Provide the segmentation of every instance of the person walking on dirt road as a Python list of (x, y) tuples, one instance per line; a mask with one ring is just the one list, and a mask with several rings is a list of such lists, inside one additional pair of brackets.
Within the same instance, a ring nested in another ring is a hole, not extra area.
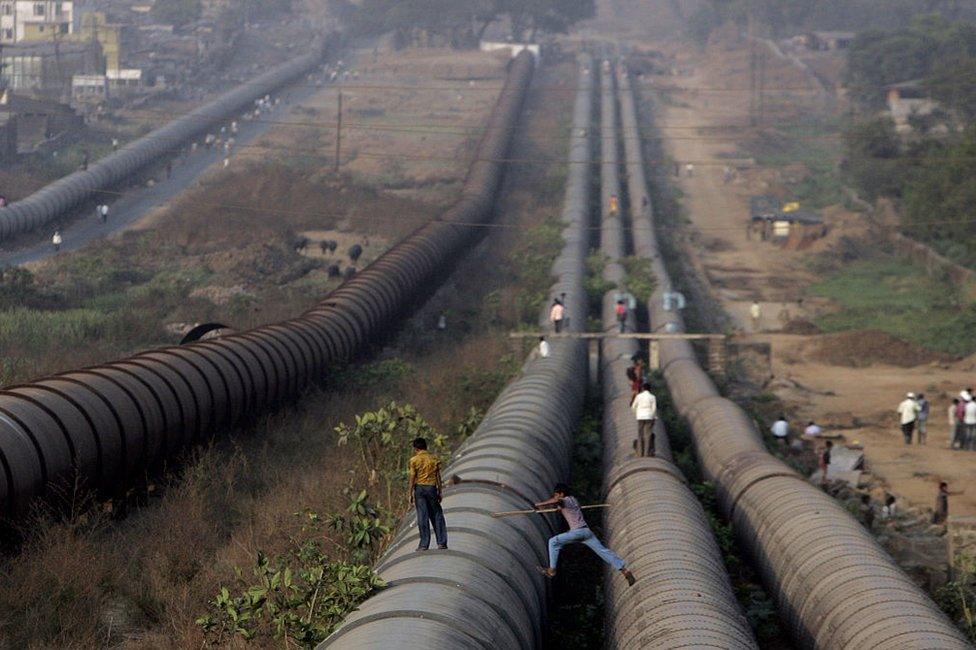
[(562, 302), (557, 297), (551, 305), (549, 318), (553, 325), (555, 333), (560, 333), (565, 315), (565, 308)]
[(569, 525), (569, 531), (552, 537), (548, 541), (549, 567), (537, 567), (540, 573), (549, 578), (555, 578), (559, 554), (563, 547), (572, 543), (582, 543), (595, 552), (601, 559), (619, 572), (631, 586), (636, 582), (635, 576), (627, 569), (625, 561), (605, 546), (593, 533), (586, 523), (578, 500), (570, 494), (570, 488), (565, 483), (557, 483), (551, 498), (533, 505), (538, 509), (552, 506), (556, 506)]
[(831, 460), (831, 453), (833, 445), (832, 441), (828, 440), (819, 457), (819, 468), (821, 471), (821, 486), (826, 486), (828, 482), (829, 467)]
[(924, 394), (920, 393), (916, 399), (919, 409), (917, 421), (917, 437), (919, 445), (924, 445), (926, 442), (927, 426), (927, 421), (929, 417), (930, 409), (930, 404), (925, 398)]
[(52, 245), (55, 252), (59, 252), (63, 241), (60, 231), (56, 230), (52, 237)]
[(785, 414), (781, 414), (771, 427), (770, 430), (776, 439), (780, 447), (785, 449), (788, 445), (789, 429), (789, 425), (787, 420)]
[(442, 485), (439, 460), (427, 451), (427, 442), (425, 438), (419, 437), (412, 442), (414, 453), (408, 461), (408, 489), (411, 504), (416, 508), (417, 522), (420, 539), (417, 551), (425, 551), (429, 549), (430, 541), (430, 525), (433, 525), (438, 549), (447, 549), (447, 531), (445, 518), (441, 507)]
[(897, 411), (900, 417), (900, 422), (901, 430), (905, 440), (905, 445), (911, 445), (913, 433), (916, 425), (919, 411), (920, 410), (914, 393), (908, 392), (906, 397), (898, 406)]
[(749, 311), (752, 323), (753, 331), (755, 332), (759, 332), (761, 327), (762, 312), (761, 307), (758, 301), (753, 301)]
[(964, 491), (956, 492), (950, 492), (946, 482), (940, 482), (937, 494), (936, 504), (932, 519), (932, 523), (937, 525), (947, 523), (948, 517), (948, 497), (963, 494)]
[(642, 391), (633, 398), (631, 408), (635, 413), (638, 431), (635, 443), (635, 450), (640, 457), (646, 456), (655, 457), (655, 435), (653, 429), (656, 419), (657, 409), (656, 398), (651, 392), (651, 386), (648, 382), (642, 385)]
[(102, 223), (106, 223), (108, 218), (109, 211), (109, 207), (105, 204), (100, 204), (98, 208), (98, 212), (100, 219)]
[(962, 448), (968, 450), (973, 450), (976, 443), (976, 399), (965, 402), (963, 419), (964, 433)]
[(953, 398), (948, 410), (949, 438), (949, 449), (958, 449), (962, 447), (964, 427), (963, 420), (964, 416), (965, 404), (958, 398)]
[(962, 434), (962, 416), (966, 414), (960, 411), (960, 402), (958, 397), (953, 397), (949, 409), (946, 413), (949, 424), (949, 449), (956, 449)]

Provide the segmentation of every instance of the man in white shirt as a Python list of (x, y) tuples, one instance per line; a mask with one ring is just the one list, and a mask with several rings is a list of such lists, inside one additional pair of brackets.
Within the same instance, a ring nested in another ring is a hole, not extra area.
[(964, 429), (964, 437), (963, 448), (969, 450), (973, 450), (976, 445), (976, 400), (971, 400), (965, 403), (963, 423)]
[(655, 437), (653, 429), (656, 419), (657, 408), (656, 403), (656, 397), (650, 392), (651, 386), (648, 382), (642, 385), (642, 391), (635, 396), (631, 405), (636, 417), (638, 428), (638, 435), (634, 445), (638, 456), (655, 456)]
[(815, 437), (820, 436), (822, 432), (822, 428), (813, 421), (810, 421), (808, 425), (804, 431), (804, 435)]
[(754, 301), (750, 307), (750, 315), (752, 322), (753, 329), (756, 333), (760, 331), (762, 314), (761, 307), (757, 301)]
[(780, 447), (786, 447), (788, 442), (789, 430), (789, 425), (785, 415), (781, 414), (777, 420), (775, 421), (770, 430), (776, 439)]
[(915, 398), (915, 394), (910, 392), (906, 394), (906, 398), (899, 405), (897, 409), (900, 419), (901, 429), (905, 440), (905, 444), (911, 445), (914, 430), (920, 408)]
[(556, 333), (560, 333), (565, 315), (565, 308), (561, 301), (557, 297), (553, 302), (550, 308), (550, 320), (553, 324), (554, 330)]
[(540, 337), (539, 350), (539, 356), (542, 358), (548, 358), (550, 355), (550, 347), (544, 336)]

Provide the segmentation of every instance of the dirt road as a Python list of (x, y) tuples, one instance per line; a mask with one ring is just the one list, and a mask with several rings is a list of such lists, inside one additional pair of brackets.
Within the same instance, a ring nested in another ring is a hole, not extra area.
[[(770, 176), (765, 169), (742, 168), (730, 184), (723, 179), (728, 156), (736, 154), (743, 138), (749, 137), (748, 50), (741, 41), (712, 47), (706, 55), (682, 46), (675, 49), (680, 76), (649, 82), (681, 87), (660, 104), (656, 118), (668, 151), (681, 167), (680, 186), (685, 195), (683, 202), (695, 233), (697, 263), (736, 325), (752, 339), (772, 342), (774, 379), (769, 387), (792, 411), (795, 427), (815, 419), (829, 430), (864, 444), (868, 467), (905, 505), (924, 508), (933, 506), (938, 480), (945, 480), (961, 491), (976, 475), (976, 454), (946, 449), (946, 406), (960, 388), (975, 383), (969, 369), (928, 364), (908, 369), (877, 364), (862, 368), (829, 365), (817, 359), (810, 346), (819, 338), (756, 333), (749, 311), (753, 300), (759, 302), (762, 314), (759, 331), (778, 330), (786, 319), (811, 317), (832, 306), (809, 298), (798, 304), (807, 286), (819, 278), (808, 270), (810, 259), (831, 244), (829, 240), (807, 251), (788, 250), (746, 236), (749, 197), (770, 191)], [(925, 392), (932, 404), (932, 423), (927, 446), (904, 446), (893, 412), (906, 391)], [(784, 86), (804, 83), (803, 74), (783, 60), (769, 72)], [(954, 516), (976, 515), (976, 489), (952, 499), (951, 511)], [(685, 168), (691, 162), (693, 175)]]
[[(61, 251), (66, 252), (77, 250), (96, 240), (106, 237), (132, 226), (155, 210), (171, 201), (197, 182), (208, 171), (222, 168), (224, 156), (219, 150), (209, 151), (202, 147), (185, 157), (173, 160), (172, 173), (168, 179), (164, 170), (157, 172), (155, 184), (135, 187), (117, 192), (107, 192), (97, 199), (108, 204), (110, 211), (108, 221), (103, 224), (96, 216), (94, 210), (60, 228), (63, 240)], [(276, 122), (287, 118), (290, 109), (315, 94), (317, 89), (307, 84), (301, 84), (284, 90), (277, 95), (283, 102), (265, 119), (241, 122), (236, 140), (238, 152), (273, 128)], [(0, 266), (16, 266), (40, 261), (56, 254), (48, 238), (60, 227), (56, 222), (45, 227), (49, 234), (43, 241), (12, 249), (5, 246), (0, 249)], [(231, 161), (237, 154), (230, 154)]]

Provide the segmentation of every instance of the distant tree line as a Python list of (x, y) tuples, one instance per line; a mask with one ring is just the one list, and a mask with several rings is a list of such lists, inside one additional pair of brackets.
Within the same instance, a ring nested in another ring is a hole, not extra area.
[(939, 15), (931, 14), (917, 17), (902, 28), (890, 30), (870, 30), (859, 33), (850, 47), (846, 82), (853, 99), (869, 107), (882, 107), (886, 87), (892, 84), (913, 80), (920, 81), (924, 89), (947, 109), (959, 112), (968, 122), (976, 118), (976, 24), (968, 21), (951, 21)]
[(892, 28), (907, 24), (915, 16), (925, 13), (938, 13), (950, 19), (976, 19), (976, 4), (970, 0), (707, 0), (688, 18), (690, 35), (703, 44), (712, 30), (731, 21), (744, 26), (750, 13), (763, 34), (773, 37), (782, 37), (809, 30), (831, 30), (858, 31), (871, 28)]
[[(153, 18), (161, 23), (182, 26), (197, 20), (202, 16), (202, 0), (155, 0), (152, 10)], [(249, 20), (279, 16), (292, 10), (292, 0), (232, 0), (225, 11), (228, 16), (237, 17), (241, 20)]]
[(364, 0), (348, 21), (356, 32), (363, 34), (394, 32), (401, 36), (414, 32), (419, 32), (456, 47), (475, 45), (493, 24), (505, 23), (509, 37), (516, 41), (534, 41), (541, 33), (565, 33), (577, 22), (595, 15), (595, 0)]
[[(854, 123), (845, 133), (846, 153), (844, 166), (850, 180), (866, 198), (888, 197), (897, 201), (905, 233), (929, 243), (954, 260), (976, 267), (976, 135), (976, 25), (928, 16), (915, 21), (906, 28), (887, 31), (870, 31), (859, 35), (851, 47), (849, 75), (852, 97), (873, 116), (881, 105), (886, 85), (918, 79), (922, 88), (942, 107), (930, 116), (909, 117), (912, 133), (899, 134), (891, 117), (880, 116)], [(941, 132), (930, 131), (935, 123), (949, 127)]]

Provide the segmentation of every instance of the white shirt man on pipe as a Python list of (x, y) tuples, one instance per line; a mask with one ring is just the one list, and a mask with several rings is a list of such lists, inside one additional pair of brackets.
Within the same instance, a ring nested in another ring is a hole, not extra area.
[(634, 398), (631, 405), (636, 417), (638, 428), (638, 434), (635, 443), (635, 450), (638, 456), (645, 456), (655, 457), (655, 438), (653, 429), (656, 419), (657, 409), (656, 398), (650, 391), (651, 387), (649, 383), (645, 383), (641, 391)]

